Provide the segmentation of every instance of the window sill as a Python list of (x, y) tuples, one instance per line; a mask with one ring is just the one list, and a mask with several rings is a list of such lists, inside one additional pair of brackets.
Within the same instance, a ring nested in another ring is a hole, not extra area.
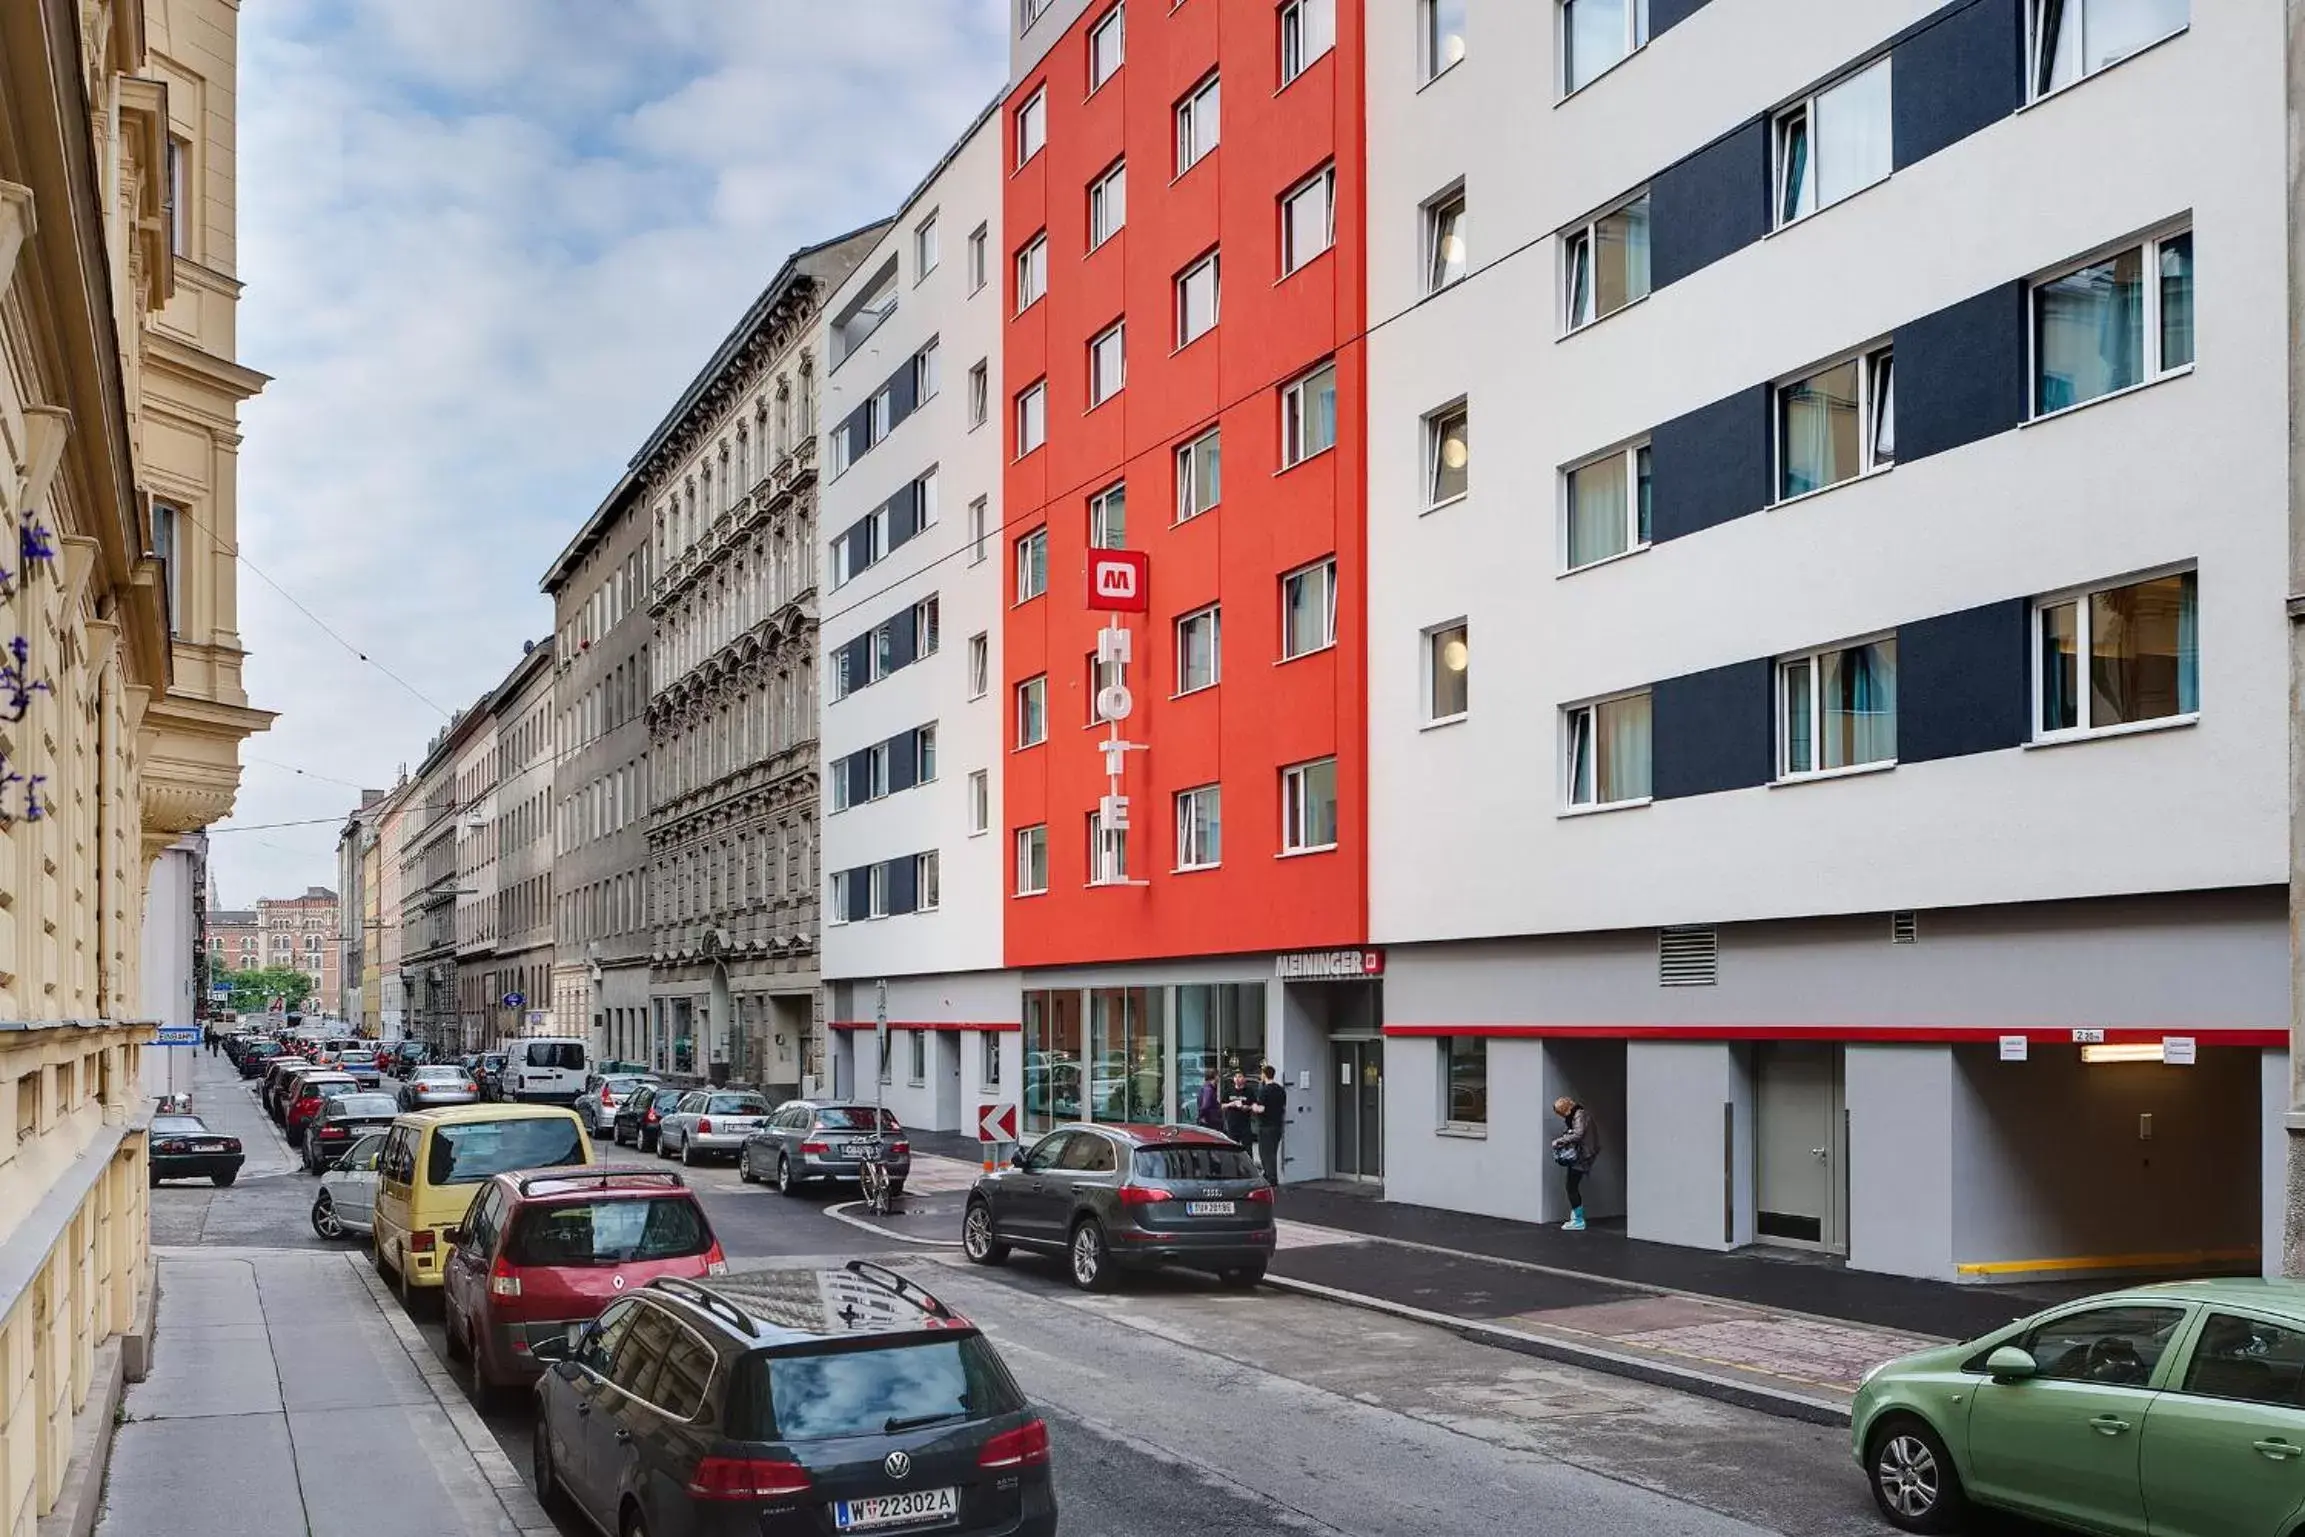
[(1012, 900), (1020, 900), (1044, 897), (1050, 894), (1046, 888), (1040, 890), (1030, 891), (1021, 891), (1012, 893)]
[(1026, 604), (1039, 599), (1045, 594), (1046, 588), (1016, 599), (1011, 605), (1012, 609), (1022, 607)]
[(1836, 481), (1771, 502), (1765, 510), (1771, 512), (1792, 507), (1832, 493), (1841, 489), (1891, 473), (1896, 466), (1893, 461), (1886, 464), (1879, 464)]
[(1484, 1124), (1460, 1122), (1443, 1122), (1435, 1127), (1435, 1136), (1469, 1140), (1488, 1140), (1488, 1127)]
[(1768, 789), (1782, 789), (1817, 782), (1876, 774), (1894, 770), (1898, 765), (1895, 759), (1837, 768), (1781, 775), (1768, 783)]
[(1335, 452), (1335, 444), (1331, 443), (1294, 461), (1281, 465), (1273, 474), (1275, 478), (1285, 475), (1305, 465)]
[(986, 836), (989, 832), (989, 828), (985, 827), (970, 829), (966, 836), (973, 838)]
[(1176, 875), (1213, 872), (1223, 868), (1220, 863), (1212, 863), (1173, 867), (1170, 873)]
[(1418, 728), (1422, 732), (1430, 732), (1464, 724), (1469, 720), (1469, 712), (1460, 712), (1452, 715), (1426, 721)]
[(2056, 421), (2099, 405), (2129, 397), (2171, 381), (2191, 375), (2197, 364), (2189, 363), (2179, 367), (2166, 370), (2152, 378), (2045, 413), (2032, 416), (2019, 424), (2021, 430)]
[(1305, 256), (1297, 265), (1285, 268), (1273, 282), (1272, 287), (1277, 289), (1334, 251), (1335, 247), (1333, 236), (1329, 244)]
[(1169, 698), (1173, 702), (1192, 697), (1199, 694), (1205, 693), (1218, 686), (1218, 680), (1174, 693)]
[(1336, 641), (1332, 640), (1320, 646), (1282, 657), (1272, 665), (1276, 667), (1286, 666), (1299, 661), (1333, 651), (1338, 647)]
[(1564, 819), (1600, 815), (1649, 807), (1652, 803), (1652, 797), (1644, 797), (1592, 805), (1563, 807), (1555, 813), (1558, 818)]
[[(1867, 193), (1892, 181), (1895, 175), (1894, 171), (1873, 182), (1851, 190), (1833, 201), (1811, 209), (1786, 222), (1775, 224), (1762, 238), (1766, 240), (1788, 233), (1835, 209), (1849, 204)], [(1772, 185), (1777, 172), (1773, 161), (1771, 167)]]
[(1297, 849), (1285, 849), (1272, 856), (1277, 860), (1291, 859), (1336, 852), (1339, 847), (1336, 843), (1324, 844)]
[(2053, 748), (2107, 739), (2195, 727), (2201, 717), (2197, 710), (2173, 716), (2112, 726), (2068, 731), (2038, 737), (2020, 745), (2026, 750)]
[(1458, 505), (1469, 499), (1469, 491), (1458, 493), (1439, 501), (1433, 502), (1423, 509), (1419, 516), (1427, 516)]
[(1567, 567), (1556, 573), (1556, 580), (1575, 576), (1649, 552), (1653, 546), (1647, 542), (1635, 544), (1622, 551), (1575, 566)]
[(1446, 78), (1464, 63), (1462, 56), (1424, 78), (1417, 89), (1417, 95), (1427, 89)]
[(1218, 328), (1218, 321), (1213, 321), (1191, 337), (1180, 340), (1172, 349), (1168, 356), (1172, 359), (1180, 356), (1196, 344), (1210, 335)]
[(2024, 102), (2015, 110), (2019, 113), (2031, 110), (2061, 97), (2067, 93), (2132, 60), (2154, 51), (2186, 35), (2191, 30), (2188, 23), (2124, 56), (2052, 89), (2048, 92)]
[(1654, 292), (1654, 288), (1629, 300), (1616, 308), (1582, 323), (1565, 329), (1556, 339), (1556, 344), (1587, 334), (1610, 319), (1628, 312), (1648, 301)]

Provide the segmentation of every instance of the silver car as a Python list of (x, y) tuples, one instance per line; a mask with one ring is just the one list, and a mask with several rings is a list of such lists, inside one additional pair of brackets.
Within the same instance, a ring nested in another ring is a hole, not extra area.
[(659, 1087), (656, 1080), (641, 1074), (614, 1074), (595, 1077), (576, 1101), (574, 1107), (596, 1139), (613, 1136), (616, 1113), (622, 1102), (641, 1089)]
[(477, 1087), (462, 1067), (451, 1065), (427, 1065), (416, 1068), (399, 1092), (399, 1103), (404, 1110), (413, 1111), (476, 1103), (479, 1097)]
[(349, 1236), (371, 1234), (378, 1179), (378, 1164), (385, 1137), (381, 1132), (360, 1137), (323, 1175), (311, 1212), (311, 1225), (321, 1238), (333, 1241)]
[(746, 1141), (772, 1112), (765, 1098), (754, 1092), (733, 1090), (696, 1090), (684, 1095), (670, 1114), (661, 1117), (657, 1149), (660, 1157), (678, 1156), (684, 1164), (693, 1164), (700, 1155), (738, 1157)]
[(802, 1184), (824, 1180), (856, 1181), (864, 1158), (877, 1152), (889, 1175), (892, 1193), (901, 1194), (909, 1173), (910, 1147), (899, 1121), (892, 1113), (868, 1104), (798, 1100), (780, 1106), (747, 1142), (739, 1156), (738, 1171), (743, 1182), (772, 1181), (784, 1195), (793, 1195)]

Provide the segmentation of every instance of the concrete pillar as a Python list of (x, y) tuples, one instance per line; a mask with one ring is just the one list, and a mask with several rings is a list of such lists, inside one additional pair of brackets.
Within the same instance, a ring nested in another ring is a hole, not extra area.
[(2305, 1088), (2295, 1077), (2305, 1058), (2305, 936), (2299, 925), (2305, 914), (2305, 0), (2288, 0), (2284, 8), (2286, 76), (2286, 238), (2287, 242), (2289, 410), (2288, 418), (2290, 721), (2290, 852), (2291, 1052), (2285, 1191), (2281, 1227), (2281, 1273), (2305, 1276)]

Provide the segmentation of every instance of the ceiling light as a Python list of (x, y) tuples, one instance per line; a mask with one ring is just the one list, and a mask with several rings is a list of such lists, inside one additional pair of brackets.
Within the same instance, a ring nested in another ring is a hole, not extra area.
[(2163, 1046), (2159, 1041), (2084, 1045), (2081, 1049), (2082, 1060), (2086, 1063), (2157, 1062), (2163, 1061)]
[(1451, 638), (1445, 642), (1442, 651), (1443, 666), (1450, 672), (1461, 672), (1465, 670), (1468, 659), (1468, 648), (1466, 640), (1460, 636)]
[(1461, 470), (1466, 466), (1469, 456), (1468, 446), (1464, 436), (1457, 434), (1452, 434), (1444, 439), (1441, 454), (1444, 465), (1452, 471)]

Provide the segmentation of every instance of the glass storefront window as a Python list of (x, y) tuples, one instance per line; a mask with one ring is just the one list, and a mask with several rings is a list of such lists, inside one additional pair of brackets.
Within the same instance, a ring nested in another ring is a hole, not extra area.
[(1173, 1119), (1182, 1122), (1193, 1122), (1199, 1087), (1208, 1068), (1218, 1070), (1220, 1086), (1228, 1087), (1236, 1069), (1254, 1079), (1265, 1058), (1265, 986), (1260, 983), (1185, 985), (1176, 988), (1177, 1054)]
[(1094, 989), (1089, 995), (1094, 1064), (1090, 1087), (1091, 1116), (1097, 1121), (1155, 1123), (1165, 1120), (1166, 1046), (1164, 1023), (1165, 988)]
[(1038, 990), (1023, 994), (1024, 1101), (1024, 1132), (1034, 1135), (1083, 1116), (1081, 994), (1073, 990)]

